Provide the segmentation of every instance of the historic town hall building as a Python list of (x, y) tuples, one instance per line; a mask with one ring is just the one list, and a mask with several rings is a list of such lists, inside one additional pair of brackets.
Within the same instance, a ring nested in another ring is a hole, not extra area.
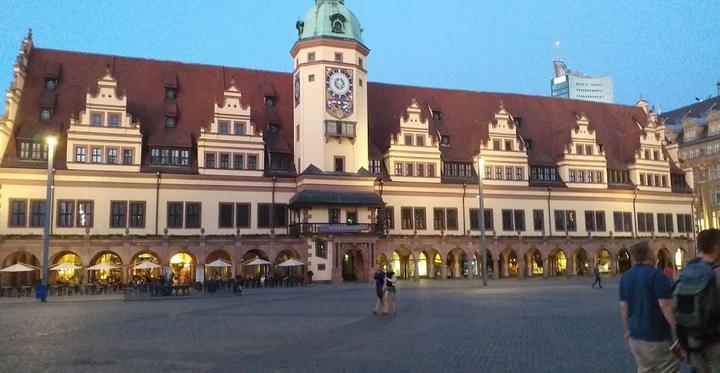
[[(367, 60), (371, 57), (358, 21), (341, 0), (319, 0), (297, 25), (298, 39), (291, 49), (292, 74), (35, 48), (31, 33), (23, 40), (6, 97), (6, 115), (0, 119), (0, 263), (4, 267), (19, 261), (37, 265), (41, 260), (48, 156), (54, 166), (50, 263), (71, 262), (84, 267), (108, 262), (123, 266), (113, 272), (55, 271), (49, 280), (84, 282), (111, 277), (126, 281), (138, 271), (131, 267), (144, 260), (160, 264), (181, 283), (209, 277), (205, 264), (220, 258), (232, 264), (221, 276), (254, 276), (259, 269), (242, 263), (260, 257), (276, 263), (292, 256), (307, 264), (317, 281), (365, 280), (377, 266), (388, 266), (406, 278), (479, 278), (479, 245), (478, 172), (483, 180), (484, 216), (491, 277), (581, 275), (596, 261), (603, 272), (617, 274), (630, 266), (627, 248), (640, 239), (655, 238), (660, 262), (679, 265), (693, 254), (694, 233), (692, 183), (676, 165), (677, 150), (666, 147), (665, 130), (644, 100), (629, 106), (544, 97), (403, 86), (368, 82)], [(2, 275), (2, 283), (28, 279), (22, 275)], [(58, 138), (56, 153), (46, 145), (48, 135)]]

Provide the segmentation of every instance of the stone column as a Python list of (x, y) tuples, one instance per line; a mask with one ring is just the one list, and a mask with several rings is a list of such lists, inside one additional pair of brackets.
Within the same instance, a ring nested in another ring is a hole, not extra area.
[(527, 270), (526, 263), (524, 255), (523, 257), (519, 258), (518, 263), (519, 268), (518, 273), (520, 278), (525, 278), (527, 274)]
[(441, 266), (441, 280), (444, 281), (447, 279), (447, 267), (444, 261), (443, 264)]
[(544, 278), (548, 278), (550, 275), (550, 264), (549, 257), (547, 257), (544, 259), (543, 276)]
[(618, 273), (618, 255), (615, 253), (611, 253), (610, 273), (612, 277), (616, 277)]
[(415, 282), (419, 282), (419, 259), (414, 258), (413, 260), (415, 268), (414, 275), (414, 280)]
[(458, 255), (455, 255), (454, 260), (454, 265), (452, 270), (453, 272), (453, 278), (458, 278), (461, 276), (460, 259)]

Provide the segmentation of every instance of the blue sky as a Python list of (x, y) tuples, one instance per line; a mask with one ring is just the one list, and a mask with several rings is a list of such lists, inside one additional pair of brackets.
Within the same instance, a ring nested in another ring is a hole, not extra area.
[[(560, 55), (573, 70), (614, 77), (616, 103), (633, 104), (641, 94), (663, 112), (692, 103), (696, 97), (704, 98), (717, 94), (716, 82), (720, 80), (720, 1), (550, 1), (384, 0), (347, 0), (346, 4), (359, 18), (365, 31), (363, 37), (371, 52), (367, 65), (371, 81), (483, 91), (509, 92), (536, 95), (548, 95), (553, 59)], [(0, 0), (3, 17), (0, 26), (0, 88), (4, 92), (9, 85), (19, 44), (28, 27), (32, 27), (36, 47), (283, 71), (290, 71), (292, 62), (288, 52), (296, 39), (295, 23), (314, 4), (314, 0), (173, 1), (28, 1)], [(560, 40), (560, 51), (553, 45)]]

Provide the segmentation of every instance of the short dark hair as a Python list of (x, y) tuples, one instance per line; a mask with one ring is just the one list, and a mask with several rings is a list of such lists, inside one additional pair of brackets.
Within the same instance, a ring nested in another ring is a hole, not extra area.
[(700, 232), (697, 237), (697, 247), (700, 252), (707, 254), (712, 254), (714, 250), (716, 245), (720, 244), (720, 230), (712, 228), (711, 229), (707, 229)]
[(642, 262), (646, 260), (649, 256), (651, 249), (649, 243), (650, 242), (646, 240), (637, 243), (633, 245), (630, 249), (633, 259), (637, 262)]

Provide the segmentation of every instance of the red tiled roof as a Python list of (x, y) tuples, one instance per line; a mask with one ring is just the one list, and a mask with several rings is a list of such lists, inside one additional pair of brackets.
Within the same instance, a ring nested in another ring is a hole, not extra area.
[[(66, 130), (71, 116), (77, 117), (79, 112), (85, 109), (85, 92), (97, 90), (97, 80), (104, 76), (107, 68), (117, 81), (119, 93), (127, 96), (129, 112), (135, 121), (140, 121), (145, 144), (171, 146), (190, 146), (212, 119), (214, 102), (222, 102), (224, 90), (234, 81), (243, 94), (242, 101), (252, 109), (251, 120), (266, 136), (269, 151), (292, 152), (293, 134), (293, 109), (292, 74), (253, 70), (42, 49), (34, 49), (31, 54), (26, 82), (16, 123), (18, 137), (29, 139), (44, 134)], [(368, 83), (370, 149), (384, 151), (388, 148), (391, 135), (398, 131), (400, 118), (414, 99), (421, 105), (423, 118), (431, 118), (430, 107), (443, 112), (442, 120), (431, 125), (432, 134), (439, 132), (450, 136), (450, 147), (441, 147), (444, 160), (469, 161), (479, 147), (480, 139), (487, 136), (487, 125), (502, 102), (514, 117), (522, 117), (522, 126), (517, 130), (523, 138), (533, 140), (528, 160), (534, 165), (553, 165), (558, 161), (576, 123), (576, 114), (585, 113), (606, 152), (609, 168), (624, 168), (639, 145), (640, 130), (635, 121), (645, 124), (646, 116), (640, 108), (618, 105), (526, 95), (476, 92)], [(47, 123), (39, 123), (39, 108), (44, 92), (44, 76), (50, 64), (62, 64), (52, 119)], [(175, 108), (178, 120), (176, 129), (165, 129), (166, 102), (164, 89), (170, 83), (175, 83), (178, 91)], [(4, 165), (17, 165), (15, 143), (11, 142), (5, 154)], [(275, 94), (276, 108), (265, 108), (264, 97), (269, 94)], [(266, 128), (267, 122), (280, 123), (277, 135), (270, 135)], [(64, 168), (64, 150), (59, 146), (56, 162), (57, 168)]]

